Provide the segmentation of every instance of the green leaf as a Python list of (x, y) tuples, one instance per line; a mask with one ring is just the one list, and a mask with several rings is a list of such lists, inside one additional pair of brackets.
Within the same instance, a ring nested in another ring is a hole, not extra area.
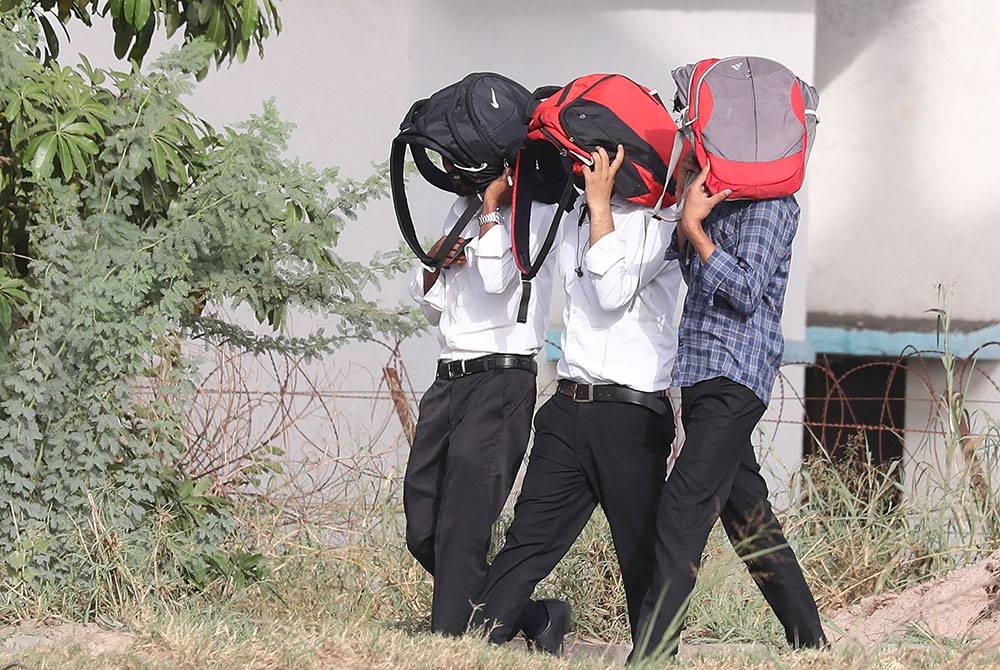
[(9, 122), (16, 119), (20, 116), (21, 106), (21, 98), (17, 96), (12, 97), (5, 110), (4, 115)]
[(136, 6), (138, 2), (142, 2), (144, 0), (124, 0), (124, 4), (123, 7), (125, 20), (135, 28), (135, 22)]
[(250, 40), (244, 40), (239, 43), (237, 49), (237, 59), (239, 63), (245, 63), (249, 52), (250, 44)]
[(206, 37), (219, 47), (223, 46), (226, 40), (225, 27), (223, 20), (222, 12), (216, 9), (212, 12), (206, 33)]
[(185, 163), (181, 158), (175, 148), (169, 145), (164, 145), (163, 148), (167, 158), (170, 162), (175, 172), (182, 179), (186, 172), (185, 169)]
[(243, 0), (241, 13), (242, 23), (242, 30), (241, 35), (243, 41), (247, 41), (253, 34), (257, 28), (259, 20), (259, 9), (257, 4), (257, 0)]
[(213, 482), (211, 478), (206, 476), (199, 479), (195, 485), (192, 492), (194, 497), (202, 497), (210, 488)]
[(164, 150), (160, 142), (153, 141), (152, 145), (154, 161), (153, 159), (154, 172), (157, 178), (161, 180), (165, 180), (168, 178), (169, 174)]
[(12, 324), (12, 309), (10, 303), (0, 294), (0, 336), (10, 331)]
[[(4, 297), (9, 301), (23, 304), (27, 304), (28, 298), (27, 293), (18, 287), (23, 285), (23, 281), (16, 279), (7, 279), (0, 288), (0, 297)], [(3, 274), (0, 274), (0, 279), (2, 279)], [(0, 269), (0, 273), (4, 272)]]
[(50, 176), (56, 152), (56, 144), (57, 138), (55, 133), (47, 133), (39, 142), (38, 147), (32, 159), (32, 172), (39, 177), (46, 177)]
[(191, 124), (183, 120), (176, 120), (173, 127), (180, 132), (194, 148), (201, 149), (203, 145), (198, 133)]
[(78, 147), (81, 151), (90, 155), (97, 155), (99, 152), (99, 148), (96, 142), (90, 138), (82, 136), (73, 136), (72, 139), (74, 145)]
[(205, 0), (198, 0), (195, 4), (197, 11), (198, 24), (206, 24), (209, 20), (210, 15), (214, 12), (218, 13), (213, 3)]
[(57, 58), (59, 54), (59, 42), (56, 34), (51, 24), (46, 16), (40, 15), (38, 21), (43, 30), (48, 51), (49, 57), (53, 59)]
[(146, 25), (150, 18), (152, 10), (152, 0), (135, 0), (134, 17), (133, 24), (137, 32), (142, 30)]
[(176, 7), (166, 10), (165, 19), (166, 33), (168, 38), (172, 36), (184, 23), (184, 17)]
[(148, 22), (142, 30), (138, 34), (134, 45), (129, 55), (130, 60), (141, 63), (149, 48), (155, 29), (155, 22)]
[(24, 161), (28, 163), (32, 160), (40, 144), (44, 138), (44, 135), (35, 135), (28, 143), (27, 147), (24, 152)]
[(69, 180), (73, 173), (73, 163), (71, 151), (69, 147), (69, 143), (64, 139), (58, 139), (57, 144), (60, 169), (64, 179)]
[(97, 129), (89, 123), (85, 122), (76, 122), (68, 124), (62, 126), (61, 131), (66, 134), (83, 135), (91, 135), (97, 133)]
[(11, 552), (6, 558), (7, 565), (14, 571), (18, 571), (24, 568), (27, 564), (27, 560), (22, 552)]
[(120, 59), (124, 58), (128, 52), (134, 36), (134, 31), (131, 25), (125, 20), (116, 18), (113, 22), (113, 28), (115, 33), (114, 48), (115, 56)]
[[(81, 107), (82, 111), (89, 117), (92, 122), (94, 118), (106, 121), (110, 121), (112, 114), (110, 109), (100, 102), (88, 102)], [(96, 123), (95, 127), (99, 133), (103, 133), (103, 129)], [(95, 81), (95, 85), (102, 83)]]
[(68, 142), (74, 166), (81, 176), (87, 176), (88, 172), (88, 166), (78, 143), (78, 139), (74, 139)]

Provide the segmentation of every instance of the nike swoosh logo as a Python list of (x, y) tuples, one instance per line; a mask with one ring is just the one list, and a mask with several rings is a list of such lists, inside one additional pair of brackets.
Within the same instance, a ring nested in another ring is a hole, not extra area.
[(494, 109), (499, 109), (499, 105), (496, 97), (494, 89), (491, 86), (491, 96), (492, 100), (491, 105)]

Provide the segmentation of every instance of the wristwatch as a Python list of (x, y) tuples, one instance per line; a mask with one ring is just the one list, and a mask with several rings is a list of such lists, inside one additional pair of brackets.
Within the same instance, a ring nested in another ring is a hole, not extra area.
[(479, 224), (481, 226), (489, 224), (500, 224), (500, 211), (498, 209), (491, 212), (480, 214), (478, 218)]

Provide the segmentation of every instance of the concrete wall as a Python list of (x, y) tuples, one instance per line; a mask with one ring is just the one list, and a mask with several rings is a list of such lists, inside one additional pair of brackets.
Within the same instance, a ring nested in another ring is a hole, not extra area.
[[(1000, 132), (995, 111), (1000, 101), (1000, 83), (990, 72), (997, 55), (995, 29), (1000, 23), (1000, 4), (992, 0), (882, 0), (876, 1), (818, 0), (816, 18), (816, 84), (821, 92), (820, 125), (811, 165), (808, 304), (811, 341), (821, 350), (846, 354), (896, 357), (908, 344), (918, 350), (938, 350), (933, 317), (924, 311), (939, 306), (939, 284), (953, 322), (952, 340), (963, 356), (995, 336), (1000, 307), (994, 296), (1000, 279), (1000, 202), (994, 197), (996, 174), (993, 158), (1000, 152)], [(950, 454), (943, 436), (945, 374), (939, 358), (911, 359), (907, 366), (903, 475), (909, 491), (933, 498), (935, 487), (948, 484), (947, 469), (961, 469), (961, 455)], [(1000, 365), (994, 360), (978, 363), (965, 392), (972, 417), (971, 434), (986, 436), (982, 446), (996, 450), (996, 429), (989, 416), (1000, 417)]]
[(810, 313), (856, 315), (863, 323), (912, 318), (937, 305), (936, 284), (943, 283), (949, 291), (948, 306), (957, 320), (1000, 321), (1000, 302), (994, 299), (1000, 279), (1000, 201), (996, 197), (996, 156), (1000, 154), (1000, 129), (996, 111), (1000, 103), (1000, 80), (991, 73), (998, 54), (995, 31), (1000, 22), (1000, 4), (993, 0), (882, 0), (876, 1), (818, 0), (816, 18), (816, 82), (820, 90), (820, 126), (811, 164), (808, 305)]

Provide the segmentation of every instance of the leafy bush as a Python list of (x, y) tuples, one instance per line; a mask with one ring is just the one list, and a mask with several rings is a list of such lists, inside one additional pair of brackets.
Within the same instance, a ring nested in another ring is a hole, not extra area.
[[(196, 368), (181, 346), (190, 337), (247, 349), (314, 355), (348, 341), (387, 332), (402, 338), (416, 327), (408, 312), (382, 309), (364, 296), (367, 290), (404, 263), (395, 251), (366, 264), (344, 260), (331, 251), (345, 223), (384, 191), (384, 173), (358, 183), (284, 157), (290, 128), (279, 119), (272, 104), (239, 128), (216, 131), (180, 103), (217, 48), (199, 41), (161, 57), (147, 73), (40, 65), (33, 56), (35, 40), (31, 22), (12, 12), (0, 17), (0, 318), (0, 371), (0, 565), (6, 565), (7, 596), (29, 597), (54, 584), (73, 587), (54, 590), (67, 606), (95, 607), (95, 586), (128, 572), (155, 570), (160, 585), (202, 584), (217, 577), (251, 578), (262, 570), (258, 560), (235, 542), (227, 501), (213, 496), (211, 480), (191, 481), (179, 465), (184, 448), (180, 429)], [(280, 330), (290, 304), (325, 315), (333, 329), (293, 339)], [(212, 303), (246, 308), (271, 331), (217, 315)], [(108, 563), (91, 560), (98, 546), (128, 560)]]

